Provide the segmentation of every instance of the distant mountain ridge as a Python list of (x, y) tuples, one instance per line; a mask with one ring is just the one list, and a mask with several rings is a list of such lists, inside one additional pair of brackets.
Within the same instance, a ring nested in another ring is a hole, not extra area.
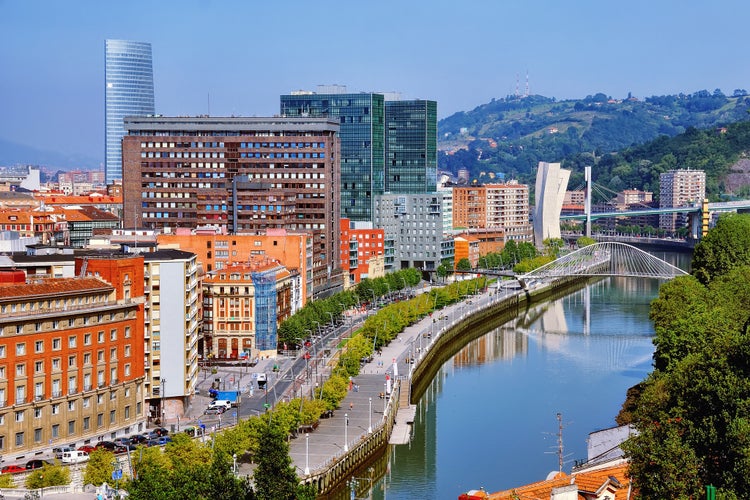
[(101, 161), (84, 155), (68, 155), (58, 152), (31, 147), (4, 139), (0, 137), (0, 166), (10, 166), (18, 164), (25, 165), (36, 165), (65, 170), (79, 169), (86, 170), (94, 170), (100, 168)]
[(528, 180), (533, 174), (539, 161), (558, 162), (582, 153), (589, 153), (595, 157), (648, 142), (661, 136), (674, 137), (691, 128), (710, 128), (749, 119), (750, 98), (744, 89), (738, 89), (730, 96), (726, 96), (718, 89), (713, 92), (702, 90), (695, 93), (648, 97), (642, 100), (629, 96), (624, 99), (614, 99), (601, 93), (578, 100), (561, 100), (536, 95), (525, 97), (510, 96), (481, 105), (470, 111), (456, 113), (438, 122), (439, 169), (456, 175), (461, 168), (468, 170), (470, 179), (489, 178), (495, 175)]

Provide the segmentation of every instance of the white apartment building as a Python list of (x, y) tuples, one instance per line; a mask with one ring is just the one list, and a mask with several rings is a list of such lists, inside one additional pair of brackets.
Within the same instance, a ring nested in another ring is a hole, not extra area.
[[(681, 170), (673, 170), (660, 174), (660, 208), (667, 208), (693, 206), (699, 203), (705, 198), (706, 186), (706, 179), (705, 172), (701, 170)], [(683, 214), (661, 214), (659, 223), (660, 228), (673, 231), (685, 226), (688, 218)]]

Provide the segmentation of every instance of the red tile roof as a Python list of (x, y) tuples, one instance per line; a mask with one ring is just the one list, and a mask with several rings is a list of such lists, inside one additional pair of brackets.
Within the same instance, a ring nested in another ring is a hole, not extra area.
[(14, 284), (0, 285), (0, 301), (6, 301), (10, 299), (26, 298), (73, 294), (85, 292), (108, 292), (114, 289), (112, 286), (94, 277), (86, 277), (82, 278), (60, 278), (34, 279), (24, 284)]

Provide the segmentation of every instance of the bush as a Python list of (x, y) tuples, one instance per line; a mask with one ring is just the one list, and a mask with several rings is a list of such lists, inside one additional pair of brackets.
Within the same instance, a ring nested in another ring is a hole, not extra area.
[(40, 469), (35, 470), (28, 475), (25, 483), (27, 489), (35, 489), (53, 486), (65, 485), (71, 483), (69, 467), (65, 467), (55, 464), (57, 465), (45, 465)]

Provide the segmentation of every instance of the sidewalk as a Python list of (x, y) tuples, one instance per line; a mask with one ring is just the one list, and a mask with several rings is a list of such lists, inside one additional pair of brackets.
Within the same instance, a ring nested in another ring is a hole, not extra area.
[[(331, 418), (321, 419), (318, 428), (309, 434), (301, 434), (290, 442), (290, 456), (299, 476), (304, 476), (306, 465), (312, 473), (352, 446), (366, 435), (370, 427), (375, 427), (383, 418), (387, 398), (379, 397), (385, 391), (386, 375), (392, 378), (408, 376), (412, 365), (405, 360), (411, 357), (418, 361), (430, 347), (439, 334), (460, 321), (476, 309), (485, 307), (510, 295), (509, 291), (497, 295), (492, 288), (489, 292), (480, 293), (465, 300), (442, 309), (408, 327), (386, 346), (381, 349), (381, 355), (375, 354), (372, 360), (364, 365), (353, 383), (359, 386), (358, 390), (349, 390), (339, 408)], [(397, 374), (393, 374), (395, 362)]]

